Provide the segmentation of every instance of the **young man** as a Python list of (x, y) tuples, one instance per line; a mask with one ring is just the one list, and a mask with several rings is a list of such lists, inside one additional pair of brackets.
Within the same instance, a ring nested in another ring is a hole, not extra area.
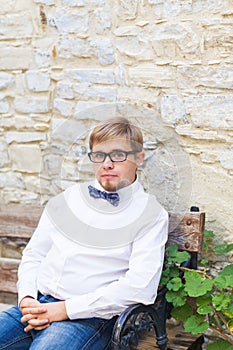
[(145, 193), (137, 178), (136, 171), (144, 159), (142, 134), (139, 128), (131, 124), (124, 118), (114, 118), (103, 122), (93, 130), (90, 136), (90, 151), (88, 155), (93, 165), (96, 181), (91, 185), (86, 183), (74, 185), (48, 202), (38, 226), (24, 251), (18, 275), (18, 291), (19, 305), (0, 314), (0, 349), (23, 350), (30, 349), (43, 350), (102, 350), (109, 349), (112, 330), (117, 316), (130, 305), (140, 302), (146, 304), (153, 303), (160, 278), (163, 263), (164, 247), (167, 239), (168, 223), (167, 213), (156, 200), (154, 196)]

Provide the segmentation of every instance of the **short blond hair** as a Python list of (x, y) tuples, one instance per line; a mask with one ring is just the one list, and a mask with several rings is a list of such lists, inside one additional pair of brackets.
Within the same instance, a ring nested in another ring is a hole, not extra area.
[(121, 117), (115, 117), (102, 122), (93, 129), (90, 135), (89, 142), (89, 146), (92, 151), (94, 143), (99, 143), (113, 139), (117, 137), (121, 137), (127, 140), (129, 140), (131, 145), (134, 150), (141, 152), (143, 148), (143, 136), (140, 128), (135, 125), (130, 123), (128, 119)]

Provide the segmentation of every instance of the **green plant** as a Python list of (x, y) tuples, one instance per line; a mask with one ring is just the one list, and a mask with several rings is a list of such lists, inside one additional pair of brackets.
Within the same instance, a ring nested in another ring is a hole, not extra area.
[[(173, 304), (172, 317), (183, 322), (185, 331), (195, 334), (202, 333), (210, 329), (218, 335), (219, 339), (207, 346), (207, 350), (228, 350), (233, 349), (233, 264), (229, 264), (214, 276), (209, 266), (209, 262), (207, 258), (202, 259), (200, 269), (194, 270), (181, 266), (181, 264), (189, 259), (189, 254), (186, 252), (179, 252), (177, 246), (173, 245), (166, 249), (166, 257), (162, 276), (160, 284), (166, 286), (168, 290), (166, 294), (167, 301)], [(219, 254), (225, 254), (233, 250), (233, 244), (222, 244), (213, 248), (214, 253)], [(213, 236), (213, 232), (205, 230), (204, 254), (208, 253), (209, 246)]]

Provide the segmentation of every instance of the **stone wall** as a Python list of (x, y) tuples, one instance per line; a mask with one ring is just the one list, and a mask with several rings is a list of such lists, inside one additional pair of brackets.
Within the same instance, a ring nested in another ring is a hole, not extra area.
[(232, 35), (233, 7), (231, 0), (36, 0), (10, 0), (1, 3), (0, 13), (0, 176), (1, 202), (45, 203), (49, 198), (77, 181), (89, 179), (93, 174), (85, 159), (88, 148), (87, 140), (90, 129), (101, 119), (115, 115), (124, 115), (141, 126), (145, 135), (146, 162), (139, 172), (144, 185), (157, 195), (162, 204), (169, 210), (186, 210), (191, 205), (198, 205), (207, 215), (207, 228), (214, 230), (218, 242), (233, 242), (232, 190), (233, 178), (233, 39)]

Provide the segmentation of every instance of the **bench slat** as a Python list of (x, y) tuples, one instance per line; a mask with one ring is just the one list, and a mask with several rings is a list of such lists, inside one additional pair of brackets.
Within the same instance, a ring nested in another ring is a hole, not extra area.
[(43, 210), (43, 207), (38, 205), (32, 205), (10, 204), (0, 205), (0, 237), (11, 237), (30, 238), (34, 230), (37, 225)]
[(17, 272), (20, 261), (20, 259), (6, 258), (0, 258), (0, 291), (2, 292), (17, 293), (16, 285), (17, 277)]

